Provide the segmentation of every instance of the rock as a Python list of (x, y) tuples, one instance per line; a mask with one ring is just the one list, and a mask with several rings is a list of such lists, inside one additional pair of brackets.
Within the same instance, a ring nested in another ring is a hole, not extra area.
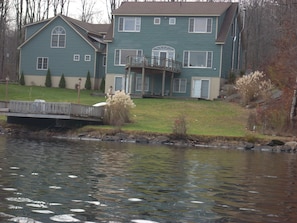
[(144, 144), (148, 144), (149, 143), (149, 139), (145, 137), (141, 136), (142, 137), (137, 137), (135, 141), (137, 143)]
[(247, 143), (246, 145), (245, 143), (244, 149), (246, 150), (250, 150), (254, 148), (254, 144), (252, 143)]
[(286, 141), (285, 146), (289, 146), (290, 148), (294, 150), (296, 147), (297, 149), (297, 142), (295, 141), (290, 141), (288, 142), (287, 143)]
[(283, 141), (275, 139), (272, 140), (266, 145), (271, 146), (278, 146), (286, 144), (283, 142)]

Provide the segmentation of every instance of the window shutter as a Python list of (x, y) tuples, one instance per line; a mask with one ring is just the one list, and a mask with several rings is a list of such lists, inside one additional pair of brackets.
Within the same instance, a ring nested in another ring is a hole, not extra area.
[(186, 68), (189, 64), (188, 63), (188, 56), (189, 52), (187, 51), (185, 51), (184, 54), (184, 65)]
[(123, 31), (124, 19), (125, 18), (121, 17), (119, 19), (119, 31)]
[(207, 67), (210, 68), (212, 67), (212, 52), (207, 52)]
[(190, 34), (192, 32), (194, 32), (194, 18), (190, 18), (189, 21), (189, 30)]
[(209, 18), (207, 20), (207, 32), (210, 33), (211, 33), (212, 25), (212, 20), (213, 19)]
[(115, 65), (119, 65), (120, 63), (120, 50), (115, 50)]

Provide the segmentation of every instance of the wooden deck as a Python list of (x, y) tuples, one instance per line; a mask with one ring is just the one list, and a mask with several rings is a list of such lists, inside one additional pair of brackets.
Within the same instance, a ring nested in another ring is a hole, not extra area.
[(52, 102), (30, 101), (15, 101), (14, 100), (7, 102), (0, 102), (0, 114), (6, 115), (9, 118), (17, 117), (22, 118), (44, 119), (65, 120), (71, 120), (91, 122), (102, 122), (104, 114), (104, 106), (97, 107), (78, 104), (58, 102)]

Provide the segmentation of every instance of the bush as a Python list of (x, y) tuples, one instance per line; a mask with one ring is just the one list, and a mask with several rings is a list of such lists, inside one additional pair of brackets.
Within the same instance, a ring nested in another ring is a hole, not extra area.
[(116, 91), (114, 95), (109, 95), (106, 101), (107, 103), (105, 112), (104, 123), (107, 124), (115, 126), (120, 127), (125, 123), (131, 122), (130, 117), (130, 113), (131, 109), (135, 107), (135, 105), (129, 94), (127, 94), (123, 91)]
[(100, 85), (100, 92), (104, 93), (105, 91), (105, 78), (103, 78)]
[(52, 86), (51, 75), (50, 69), (47, 70), (45, 85), (47, 87), (51, 87)]
[(23, 72), (22, 71), (21, 76), (19, 81), (20, 85), (24, 86), (25, 85), (25, 81)]
[(182, 114), (180, 115), (174, 120), (173, 129), (173, 135), (176, 139), (177, 138), (181, 139), (186, 137), (187, 133), (186, 134), (187, 130), (187, 124), (185, 116)]
[(90, 72), (88, 71), (85, 84), (85, 89), (90, 90), (91, 90), (91, 85)]
[(255, 100), (259, 98), (260, 97), (264, 97), (262, 98), (267, 99), (267, 97), (269, 97), (270, 90), (272, 89), (273, 85), (272, 85), (270, 80), (269, 79), (265, 80), (265, 74), (263, 74), (263, 72), (256, 71), (253, 73), (251, 73), (247, 75), (244, 75), (236, 81), (236, 85), (235, 87), (238, 91), (242, 98), (244, 106), (245, 105), (250, 103), (250, 102)]
[(66, 87), (66, 83), (65, 78), (63, 73), (60, 79), (59, 86), (59, 88), (65, 88)]

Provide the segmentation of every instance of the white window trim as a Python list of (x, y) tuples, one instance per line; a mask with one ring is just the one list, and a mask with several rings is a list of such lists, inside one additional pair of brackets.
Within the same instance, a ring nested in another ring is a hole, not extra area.
[[(130, 51), (134, 50), (136, 54), (134, 55), (137, 56), (140, 54), (142, 57), (143, 53), (143, 50), (141, 49), (115, 49), (114, 54), (114, 66), (124, 66), (126, 65), (126, 61), (125, 63), (120, 63), (124, 61), (121, 61), (121, 55), (122, 51), (127, 50), (127, 51), (130, 50), (128, 51), (132, 50)], [(116, 63), (117, 51), (119, 51), (119, 63)]]
[[(141, 17), (119, 17), (118, 22), (118, 32), (140, 32), (141, 28)], [(125, 27), (125, 19), (129, 19), (127, 18), (134, 18), (135, 22), (134, 20), (134, 29), (132, 30), (126, 30)], [(122, 30), (121, 27), (121, 19), (123, 23), (122, 26)]]
[[(198, 17), (193, 17), (195, 18), (189, 18), (188, 25), (188, 32), (191, 33), (212, 33), (212, 27), (213, 19), (211, 18), (203, 18), (206, 19), (206, 24), (205, 31), (196, 31), (194, 30), (195, 24), (195, 20), (198, 19), (202, 19)], [(190, 30), (191, 27), (190, 26), (191, 20), (193, 20), (193, 31)], [(208, 22), (210, 22), (210, 31), (207, 31), (208, 26)]]
[(174, 17), (170, 17), (169, 20), (169, 25), (175, 25), (176, 23), (176, 18)]
[(75, 62), (80, 61), (80, 55), (78, 54), (74, 54), (73, 57), (73, 61), (77, 61)]
[[(53, 28), (51, 34), (51, 48), (66, 48), (66, 29), (65, 31), (64, 27), (60, 26), (57, 26)], [(54, 46), (52, 45), (53, 41), (53, 37), (54, 33), (53, 33), (57, 28), (61, 28), (60, 29), (64, 30), (65, 34), (56, 34), (58, 35), (57, 46)], [(61, 35), (65, 36), (65, 39), (64, 46), (59, 46), (59, 42), (60, 36), (63, 36)]]
[[(142, 91), (142, 81), (142, 77), (139, 76), (137, 77), (136, 78), (135, 91)], [(145, 77), (145, 87), (144, 91), (147, 92), (149, 91), (149, 77)], [(141, 86), (140, 90), (138, 87), (138, 86)], [(138, 84), (140, 80), (140, 85), (138, 85)]]
[[(49, 58), (48, 57), (37, 57), (36, 64), (36, 70), (48, 70), (49, 60)], [(38, 60), (41, 58), (42, 60), (42, 66), (41, 64), (42, 68), (39, 68), (38, 67)], [(47, 67), (45, 68), (43, 68), (44, 66), (44, 59), (47, 59)]]
[[(211, 51), (201, 51), (189, 50), (185, 50), (183, 53), (183, 59), (182, 64), (183, 68), (197, 68), (208, 69), (212, 69), (213, 63), (213, 52)], [(192, 52), (206, 52), (207, 54), (206, 59), (205, 57), (206, 61), (206, 66), (189, 66), (189, 61), (190, 61), (189, 57), (190, 59), (189, 54)], [(211, 66), (209, 67), (207, 66), (208, 54), (211, 53)], [(185, 66), (184, 59), (185, 61), (185, 52), (188, 52), (188, 65)]]
[(91, 55), (88, 54), (84, 56), (84, 61), (88, 61), (87, 62), (91, 61)]
[[(173, 84), (175, 80), (179, 80), (179, 88), (177, 92), (176, 89), (173, 88), (173, 93), (186, 93), (187, 89), (187, 79), (185, 78), (176, 78), (173, 80)], [(184, 80), (185, 80), (185, 90), (183, 91), (180, 90), (181, 86), (181, 81)]]
[(159, 17), (155, 17), (154, 20), (154, 25), (160, 25), (161, 23), (161, 18)]

